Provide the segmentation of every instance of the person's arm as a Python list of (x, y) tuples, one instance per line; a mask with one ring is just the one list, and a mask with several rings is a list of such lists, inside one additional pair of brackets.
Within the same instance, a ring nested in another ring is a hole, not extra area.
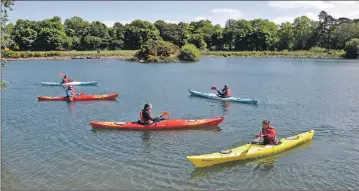
[(146, 111), (146, 115), (147, 114), (149, 119), (153, 121), (157, 120), (159, 117), (155, 118), (153, 118), (151, 112)]

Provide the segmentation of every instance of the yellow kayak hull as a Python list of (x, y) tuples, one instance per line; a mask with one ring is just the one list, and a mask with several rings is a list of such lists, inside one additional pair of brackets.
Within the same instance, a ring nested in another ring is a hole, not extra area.
[[(209, 154), (205, 154), (192, 156), (188, 156), (186, 157), (194, 166), (199, 167), (205, 167), (212, 166), (217, 164), (235, 161), (241, 160), (252, 159), (272, 155), (276, 153), (282, 152), (289, 149), (299, 145), (312, 139), (314, 134), (314, 130), (310, 130), (310, 131), (293, 136), (285, 138), (280, 139), (280, 144), (276, 145), (264, 145), (250, 144), (250, 143), (231, 149), (219, 152)], [(249, 152), (243, 152), (247, 150)]]

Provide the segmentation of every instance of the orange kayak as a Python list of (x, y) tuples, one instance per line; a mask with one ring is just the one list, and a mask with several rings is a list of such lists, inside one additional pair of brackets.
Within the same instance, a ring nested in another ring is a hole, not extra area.
[(78, 96), (68, 99), (70, 98), (63, 97), (61, 96), (57, 97), (43, 96), (39, 96), (37, 97), (39, 101), (82, 101), (99, 100), (113, 100), (117, 98), (119, 94), (117, 93), (113, 93), (115, 94), (96, 95), (85, 95), (87, 94), (79, 95)]
[(90, 123), (93, 128), (109, 128), (114, 129), (135, 130), (154, 130), (175, 129), (186, 129), (190, 128), (207, 127), (215, 127), (219, 125), (224, 119), (224, 117), (216, 117), (218, 118), (204, 119), (191, 120), (179, 119), (166, 119), (162, 121), (149, 125), (144, 125), (140, 124), (137, 122), (109, 122), (91, 121)]

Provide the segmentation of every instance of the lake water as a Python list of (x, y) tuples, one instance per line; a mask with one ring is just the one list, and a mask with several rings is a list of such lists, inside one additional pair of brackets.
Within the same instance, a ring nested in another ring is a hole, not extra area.
[[(9, 82), (9, 88), (2, 92), (2, 189), (30, 189), (34, 190), (79, 189), (223, 189), (359, 189), (359, 65), (358, 60), (325, 60), (258, 58), (232, 58), (202, 58), (197, 64), (141, 64), (112, 59), (90, 60), (42, 60), (9, 62), (3, 70), (3, 78)], [(189, 155), (209, 153), (234, 147), (248, 142), (261, 128), (261, 122), (268, 118), (276, 128), (279, 137), (287, 137), (304, 131), (315, 129), (315, 134), (312, 141), (286, 152), (270, 157), (242, 162), (235, 162), (203, 169), (194, 167), (185, 157)], [(158, 115), (164, 111), (171, 111), (171, 118), (189, 119), (208, 118), (222, 116), (226, 117), (219, 129), (155, 131), (143, 132), (139, 131), (93, 130), (89, 124), (90, 120), (111, 121), (137, 121), (143, 105), (148, 102), (152, 102), (154, 115)], [(36, 96), (43, 95), (56, 96), (65, 94), (63, 87), (51, 87), (41, 86), (41, 81), (61, 81), (58, 72), (62, 72), (79, 81), (99, 80), (98, 86), (75, 86), (76, 91), (94, 94), (119, 92), (120, 96), (117, 101), (68, 102), (38, 102)], [(188, 88), (209, 93), (211, 86), (221, 87), (226, 83), (231, 87), (233, 96), (259, 99), (258, 106), (235, 103), (226, 103), (189, 96)]]

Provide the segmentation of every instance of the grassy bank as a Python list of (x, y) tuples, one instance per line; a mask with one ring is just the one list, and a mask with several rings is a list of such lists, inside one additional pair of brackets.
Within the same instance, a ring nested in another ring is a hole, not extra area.
[[(3, 57), (9, 60), (24, 60), (39, 59), (37, 60), (46, 59), (87, 59), (108, 58), (127, 59), (132, 58), (136, 51), (136, 50), (112, 50), (107, 51), (100, 51), (100, 54), (96, 51), (6, 51), (2, 53)], [(312, 58), (325, 59), (342, 58), (345, 52), (341, 50), (317, 50), (319, 51), (311, 50), (308, 51), (202, 51), (200, 56), (223, 57), (268, 57), (291, 58)]]
[(232, 57), (230, 56), (237, 57), (271, 57), (290, 58), (311, 58), (326, 59), (339, 58), (343, 58), (343, 57), (345, 53), (343, 50), (321, 50), (317, 51), (313, 50), (308, 50), (306, 51), (205, 51), (201, 52), (202, 57), (203, 56), (217, 56)]

